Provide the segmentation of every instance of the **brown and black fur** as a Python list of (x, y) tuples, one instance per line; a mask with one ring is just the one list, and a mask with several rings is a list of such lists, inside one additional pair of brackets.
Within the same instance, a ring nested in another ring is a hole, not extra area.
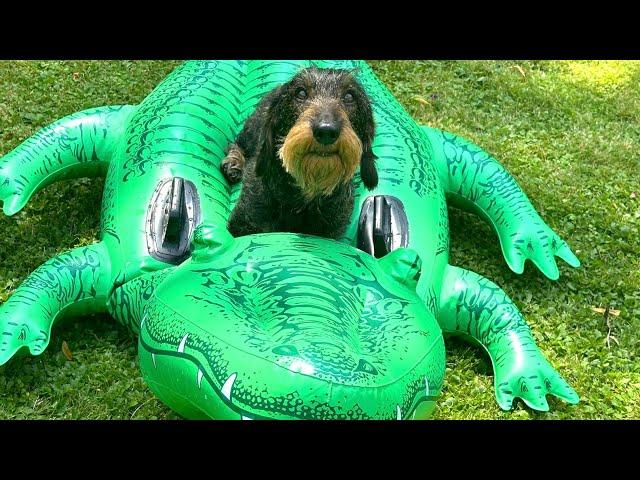
[(331, 238), (338, 238), (344, 233), (353, 209), (354, 200), (353, 175), (359, 165), (362, 181), (369, 190), (377, 185), (378, 179), (372, 145), (375, 129), (370, 100), (351, 72), (344, 70), (310, 68), (300, 72), (293, 79), (272, 91), (264, 97), (228, 151), (221, 164), (221, 171), (230, 183), (243, 181), (242, 192), (228, 223), (229, 231), (235, 236), (269, 232), (287, 232), (304, 233)]

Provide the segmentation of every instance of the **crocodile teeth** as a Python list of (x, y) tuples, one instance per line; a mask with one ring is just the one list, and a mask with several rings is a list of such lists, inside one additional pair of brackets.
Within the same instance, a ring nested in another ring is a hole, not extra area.
[(430, 392), (428, 380), (426, 376), (425, 377), (425, 381), (426, 395), (429, 396)]
[(180, 353), (183, 353), (186, 341), (189, 335), (188, 332), (182, 339), (178, 347), (178, 350), (176, 350)]
[(233, 373), (233, 374), (229, 376), (227, 380), (225, 382), (221, 390), (223, 395), (228, 399), (226, 400), (230, 400), (232, 388), (237, 376), (237, 373)]
[(151, 353), (152, 359), (154, 366), (155, 367), (157, 368), (155, 356), (156, 355), (152, 353), (152, 355)]
[(253, 419), (244, 415), (242, 415), (241, 418), (241, 420), (253, 420)]
[(198, 387), (199, 388), (201, 388), (201, 382), (203, 375), (203, 374), (202, 370), (198, 369), (197, 379)]
[(397, 405), (397, 420), (402, 420), (402, 416), (401, 409), (399, 405)]

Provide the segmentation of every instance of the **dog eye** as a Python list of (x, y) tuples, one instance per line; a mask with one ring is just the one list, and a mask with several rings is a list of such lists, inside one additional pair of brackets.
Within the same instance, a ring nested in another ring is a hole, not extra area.
[(307, 99), (307, 95), (308, 97), (307, 91), (303, 88), (301, 87), (296, 90), (295, 94), (298, 99), (303, 100)]
[(353, 103), (354, 101), (354, 97), (353, 93), (349, 92), (348, 92), (343, 95), (343, 101), (346, 103)]

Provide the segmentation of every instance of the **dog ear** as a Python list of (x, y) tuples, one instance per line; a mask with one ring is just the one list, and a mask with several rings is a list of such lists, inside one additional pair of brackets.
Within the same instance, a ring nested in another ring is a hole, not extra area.
[(366, 188), (371, 190), (377, 186), (378, 182), (378, 175), (375, 163), (377, 158), (372, 149), (375, 133), (375, 122), (371, 100), (360, 83), (355, 82), (355, 89), (358, 93), (356, 96), (358, 104), (358, 109), (359, 113), (355, 118), (354, 126), (359, 136), (362, 143), (362, 154), (360, 164), (360, 173), (361, 179)]
[(259, 146), (256, 160), (255, 171), (258, 178), (266, 175), (273, 160), (274, 154), (274, 148), (273, 146), (274, 142), (272, 130), (265, 125), (260, 133)]
[(371, 190), (377, 186), (378, 182), (378, 175), (375, 162), (377, 158), (370, 146), (366, 149), (363, 149), (360, 166), (360, 173), (362, 181), (368, 190)]
[(264, 102), (266, 108), (265, 119), (262, 125), (259, 136), (255, 172), (258, 177), (265, 176), (275, 162), (277, 162), (275, 147), (275, 139), (277, 124), (277, 119), (279, 118), (280, 102), (282, 85), (271, 92), (265, 97)]
[(363, 151), (360, 164), (360, 172), (362, 180), (367, 189), (371, 190), (377, 186), (378, 182), (378, 175), (375, 163), (377, 157), (372, 150), (372, 145), (374, 138), (375, 130), (375, 126), (372, 113), (368, 111), (369, 115), (369, 120), (365, 126), (363, 138)]

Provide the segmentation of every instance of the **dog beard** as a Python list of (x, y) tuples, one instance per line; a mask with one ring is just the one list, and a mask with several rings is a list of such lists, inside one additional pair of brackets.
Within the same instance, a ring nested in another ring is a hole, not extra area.
[(314, 139), (309, 119), (304, 117), (300, 119), (288, 133), (278, 153), (284, 168), (294, 179), (307, 199), (312, 199), (321, 195), (330, 195), (339, 185), (348, 183), (352, 178), (360, 162), (362, 154), (362, 142), (354, 131), (347, 117), (343, 114), (343, 127), (340, 135), (333, 145), (322, 145)]

